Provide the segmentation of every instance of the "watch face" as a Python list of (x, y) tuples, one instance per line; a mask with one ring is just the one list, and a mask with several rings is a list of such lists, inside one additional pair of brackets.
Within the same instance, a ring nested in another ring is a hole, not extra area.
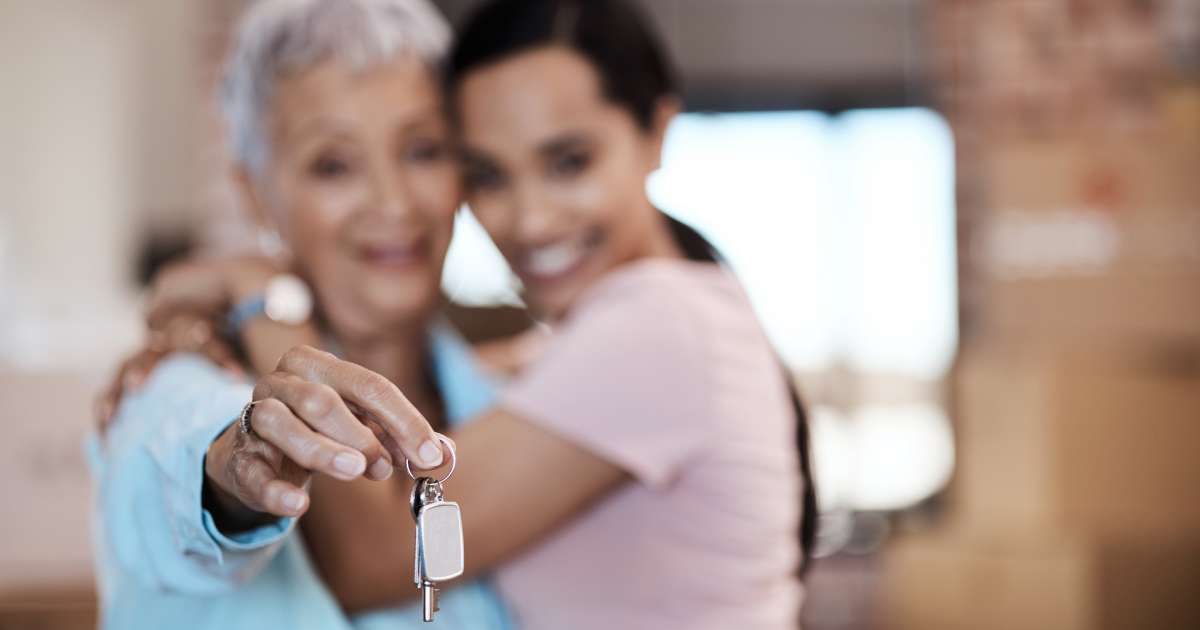
[(306, 322), (311, 315), (313, 303), (312, 295), (307, 286), (300, 278), (289, 274), (275, 276), (267, 285), (264, 297), (265, 302), (264, 307), (267, 317), (276, 322), (294, 325)]

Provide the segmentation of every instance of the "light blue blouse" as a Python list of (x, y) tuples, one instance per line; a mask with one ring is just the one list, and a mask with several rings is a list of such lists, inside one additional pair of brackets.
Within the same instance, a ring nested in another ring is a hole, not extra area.
[[(467, 582), (442, 591), (439, 612), (431, 625), (421, 622), (419, 605), (374, 611), (348, 618), (322, 583), (290, 518), (233, 537), (221, 533), (201, 503), (204, 457), (210, 443), (230, 424), (250, 397), (252, 385), (235, 379), (197, 355), (176, 355), (159, 365), (141, 390), (124, 398), (115, 421), (102, 439), (92, 435), (87, 445), (96, 487), (93, 532), (102, 627), (114, 629), (157, 629), (171, 627), (262, 630), (274, 628), (352, 630), (439, 628), (504, 629), (512, 627), (501, 599), (484, 579)], [(458, 426), (491, 404), (496, 384), (479, 368), (466, 344), (446, 326), (435, 326), (430, 335), (434, 377), (442, 393), (449, 422)], [(414, 585), (398, 582), (397, 593)]]

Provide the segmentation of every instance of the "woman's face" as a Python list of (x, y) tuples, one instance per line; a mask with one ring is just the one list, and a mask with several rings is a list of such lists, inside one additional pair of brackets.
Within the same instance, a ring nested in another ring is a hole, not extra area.
[(451, 235), (454, 213), (461, 201), (457, 167), (451, 152), (437, 85), (426, 66), (414, 58), (401, 59), (357, 73), (338, 60), (326, 61), (277, 82), (268, 122), (271, 142), (269, 163), (253, 194), (260, 210), (274, 223), (290, 249), (298, 270), (312, 285), (323, 313), (338, 334), (369, 335), (412, 325), (425, 318), (438, 301), (442, 266)]
[(645, 195), (645, 178), (659, 165), (662, 129), (642, 130), (627, 110), (606, 100), (599, 76), (588, 60), (564, 47), (547, 47), (522, 53), (469, 72), (459, 86), (457, 100), (463, 146), (465, 187), (471, 209), (525, 285), (529, 305), (552, 317), (560, 317), (583, 291), (615, 266), (646, 255), (659, 218)]

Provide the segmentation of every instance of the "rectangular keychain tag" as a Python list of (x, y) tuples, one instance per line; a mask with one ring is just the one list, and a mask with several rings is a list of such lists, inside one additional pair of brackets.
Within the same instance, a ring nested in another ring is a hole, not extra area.
[(421, 577), (425, 580), (433, 582), (442, 582), (461, 576), (465, 565), (463, 536), (461, 514), (458, 504), (454, 502), (438, 501), (421, 506), (418, 517), (417, 529), (419, 540), (418, 547), (420, 551)]

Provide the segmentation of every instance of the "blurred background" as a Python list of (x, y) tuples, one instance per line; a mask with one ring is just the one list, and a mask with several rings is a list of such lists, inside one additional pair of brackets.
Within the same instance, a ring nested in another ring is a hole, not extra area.
[[(684, 77), (688, 110), (670, 131), (662, 170), (648, 182), (655, 203), (712, 237), (738, 271), (778, 349), (794, 371), (811, 408), (823, 528), (805, 614), (806, 629), (1200, 628), (1200, 411), (1200, 0), (641, 0), (660, 27)], [(91, 398), (121, 355), (141, 343), (141, 290), (161, 262), (196, 249), (236, 250), (250, 240), (230, 196), (214, 87), (240, 0), (0, 0), (0, 444), (0, 628), (85, 628), (94, 623), (88, 515), (89, 485), (80, 442), (92, 423)], [(443, 283), (457, 302), (486, 305), (516, 302), (515, 281), (476, 224), (462, 214)], [(476, 1), (437, 2), (457, 22)]]

